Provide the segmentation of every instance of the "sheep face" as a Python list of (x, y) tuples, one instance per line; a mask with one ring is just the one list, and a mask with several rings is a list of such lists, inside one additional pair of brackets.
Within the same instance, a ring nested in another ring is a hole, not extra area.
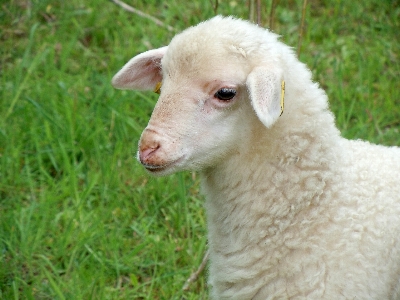
[[(113, 78), (113, 85), (118, 88), (135, 89), (153, 89), (162, 81), (161, 93), (150, 120), (141, 137), (137, 157), (149, 172), (155, 175), (164, 175), (180, 170), (197, 170), (215, 166), (224, 156), (234, 154), (246, 142), (254, 126), (264, 125), (269, 128), (277, 119), (281, 113), (280, 102), (282, 71), (271, 62), (278, 60), (272, 54), (269, 62), (260, 63), (254, 50), (236, 42), (236, 32), (229, 35), (227, 29), (232, 27), (230, 22), (237, 22), (244, 27), (241, 32), (243, 36), (254, 34), (262, 36), (250, 37), (253, 41), (265, 38), (266, 31), (262, 30), (251, 24), (231, 19), (214, 18), (195, 27), (191, 28), (176, 36), (168, 47), (147, 51), (131, 59)], [(267, 38), (275, 39), (275, 35), (268, 33)], [(220, 27), (213, 23), (220, 22)]]
[[(156, 175), (162, 175), (185, 169), (201, 169), (216, 164), (218, 159), (233, 151), (237, 141), (243, 110), (249, 109), (247, 98), (248, 93), (244, 84), (246, 79), (246, 73), (242, 71), (229, 72), (229, 70), (236, 70), (233, 65), (224, 64), (224, 68), (207, 70), (211, 73), (201, 73), (202, 66), (191, 65), (190, 69), (194, 74), (182, 73), (174, 69), (176, 65), (170, 66), (169, 62), (174, 59), (167, 54), (162, 60), (163, 80), (160, 97), (155, 107), (148, 125), (143, 132), (139, 143), (138, 158), (148, 171)], [(245, 131), (242, 125), (241, 131)]]

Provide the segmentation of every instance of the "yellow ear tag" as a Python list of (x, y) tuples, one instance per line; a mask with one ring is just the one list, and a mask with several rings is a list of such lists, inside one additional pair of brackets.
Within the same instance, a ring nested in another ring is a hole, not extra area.
[(156, 85), (155, 89), (154, 90), (155, 93), (160, 94), (161, 92), (161, 90), (162, 82), (158, 82)]
[(281, 85), (281, 97), (280, 102), (281, 110), (280, 117), (283, 113), (284, 109), (284, 102), (285, 86), (285, 82), (286, 81), (282, 80)]

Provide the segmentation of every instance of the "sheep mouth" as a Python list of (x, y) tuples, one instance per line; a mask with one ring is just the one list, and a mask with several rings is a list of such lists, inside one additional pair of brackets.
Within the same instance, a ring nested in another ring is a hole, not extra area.
[(154, 174), (157, 173), (159, 173), (171, 168), (174, 166), (184, 158), (182, 157), (178, 159), (168, 163), (160, 165), (155, 165), (143, 163), (142, 164), (145, 168), (148, 171)]

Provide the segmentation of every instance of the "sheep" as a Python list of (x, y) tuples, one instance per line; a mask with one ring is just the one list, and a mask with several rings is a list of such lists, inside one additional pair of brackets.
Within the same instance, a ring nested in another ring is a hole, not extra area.
[(334, 117), (329, 108), (326, 94), (311, 78), (311, 72), (296, 57), (291, 48), (279, 41), (277, 35), (249, 22), (234, 18), (218, 16), (187, 29), (175, 36), (168, 46), (144, 52), (132, 58), (112, 79), (113, 86), (122, 89), (161, 90), (159, 99), (139, 142), (137, 158), (149, 173), (157, 176), (166, 175), (183, 170), (196, 170), (200, 172), (202, 191), (205, 197), (210, 257), (209, 276), (210, 295), (215, 299), (400, 299), (400, 148), (374, 145), (364, 141), (344, 139), (336, 127)]

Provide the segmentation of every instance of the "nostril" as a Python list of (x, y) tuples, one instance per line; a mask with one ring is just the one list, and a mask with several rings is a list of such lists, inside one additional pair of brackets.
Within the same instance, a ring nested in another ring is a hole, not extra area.
[(139, 157), (141, 162), (146, 162), (148, 163), (150, 159), (160, 147), (160, 145), (159, 144), (148, 147), (140, 147), (139, 152)]

